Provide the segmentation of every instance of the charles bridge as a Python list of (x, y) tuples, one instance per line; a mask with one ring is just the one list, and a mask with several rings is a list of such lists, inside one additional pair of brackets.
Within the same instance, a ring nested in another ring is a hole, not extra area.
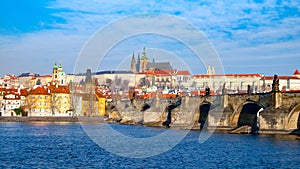
[(228, 94), (210, 96), (190, 97), (188, 96), (168, 99), (156, 98), (146, 100), (142, 99), (126, 100), (115, 100), (111, 109), (108, 110), (108, 116), (110, 120), (114, 120), (126, 124), (140, 124), (148, 126), (165, 126), (174, 128), (189, 129), (211, 129), (226, 130), (233, 133), (241, 133), (245, 132), (254, 133), (283, 133), (287, 134), (292, 133), (299, 133), (300, 125), (300, 92), (282, 92), (278, 90), (278, 83), (274, 79), (273, 86), (273, 90), (268, 93)]

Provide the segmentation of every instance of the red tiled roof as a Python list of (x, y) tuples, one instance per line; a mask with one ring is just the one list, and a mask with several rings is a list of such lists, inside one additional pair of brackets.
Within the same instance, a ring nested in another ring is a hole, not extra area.
[(50, 95), (47, 90), (48, 89), (43, 88), (45, 87), (39, 86), (37, 87), (32, 89), (29, 93), (29, 95)]
[[(290, 76), (278, 76), (279, 81), (281, 78), (281, 80), (294, 79), (300, 79), (298, 77)], [(274, 78), (274, 76), (264, 76), (260, 79), (263, 80), (273, 80)]]
[(145, 74), (150, 75), (156, 75), (165, 76), (169, 76), (184, 75), (190, 75), (189, 71), (187, 70), (154, 70), (156, 71), (151, 71), (145, 72)]
[(299, 69), (296, 69), (293, 75), (299, 75), (300, 74), (298, 70)]
[(190, 72), (187, 70), (178, 70), (177, 73), (177, 75), (190, 75)]
[(173, 70), (155, 70), (154, 73), (156, 75), (170, 76), (175, 75), (175, 71)]
[(105, 98), (105, 96), (102, 92), (96, 91), (95, 94), (100, 98)]
[(285, 90), (281, 90), (281, 92), (286, 93), (300, 93), (300, 90), (288, 90), (290, 91)]
[(230, 77), (260, 77), (263, 75), (257, 74), (216, 74), (212, 75), (202, 74), (197, 74), (199, 75), (194, 75), (193, 78), (208, 78), (212, 77), (210, 78), (217, 77), (223, 77), (221, 76)]
[(48, 87), (48, 88), (50, 91), (50, 93), (61, 93), (70, 94), (69, 88), (67, 86), (57, 85), (57, 86), (53, 84), (50, 84)]
[(29, 93), (27, 89), (21, 89), (20, 91), (20, 95), (23, 96), (27, 96)]
[(9, 94), (19, 94), (21, 96), (27, 96), (29, 92), (28, 93), (28, 89), (24, 88), (25, 89), (20, 89), (20, 90), (16, 88), (0, 88), (0, 92), (4, 94), (4, 95)]

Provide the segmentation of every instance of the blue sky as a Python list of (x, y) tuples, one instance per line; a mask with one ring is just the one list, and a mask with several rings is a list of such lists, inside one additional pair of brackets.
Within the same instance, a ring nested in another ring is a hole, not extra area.
[[(0, 64), (0, 75), (11, 73), (18, 75), (22, 72), (33, 72), (43, 74), (50, 74), (52, 66), (55, 60), (63, 63), (64, 69), (68, 74), (73, 72), (77, 57), (81, 49), (89, 38), (98, 30), (112, 22), (126, 16), (141, 13), (164, 13), (176, 16), (192, 24), (204, 33), (214, 46), (222, 62), (225, 73), (260, 73), (268, 75), (276, 74), (285, 75), (291, 75), (295, 69), (299, 69), (300, 57), (300, 0), (217, 0), (189, 0), (167, 1), (162, 0), (150, 1), (135, 0), (129, 1), (81, 0), (2, 0), (0, 7), (0, 56), (2, 60)], [(126, 45), (121, 45), (113, 52), (115, 57), (129, 57), (133, 51), (139, 51), (145, 46), (149, 48), (160, 48), (178, 51), (178, 46), (173, 48), (174, 42), (167, 41), (163, 38), (158, 38), (159, 43), (149, 37), (133, 39)], [(193, 69), (193, 73), (204, 73), (203, 65), (187, 63)], [(112, 59), (108, 59), (104, 69), (115, 68), (115, 63)], [(181, 53), (181, 57), (189, 58), (189, 53)], [(131, 29), (129, 24), (127, 29)], [(127, 52), (125, 48), (132, 52)]]

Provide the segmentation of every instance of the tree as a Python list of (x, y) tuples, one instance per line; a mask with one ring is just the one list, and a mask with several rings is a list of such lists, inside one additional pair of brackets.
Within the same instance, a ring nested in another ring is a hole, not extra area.
[(36, 105), (38, 102), (37, 101), (39, 96), (33, 95), (34, 96), (28, 95), (28, 104), (27, 105), (29, 109), (30, 117), (32, 114), (32, 109), (36, 107)]
[(22, 115), (24, 112), (23, 108), (18, 108), (14, 109), (14, 111), (18, 117), (19, 116)]
[[(51, 100), (50, 104), (51, 108), (52, 116), (55, 115), (56, 110), (59, 111), (61, 110), (59, 110), (58, 105), (60, 105), (59, 99), (60, 100), (58, 97), (60, 97), (55, 93), (51, 93)], [(62, 112), (58, 112), (60, 113)]]

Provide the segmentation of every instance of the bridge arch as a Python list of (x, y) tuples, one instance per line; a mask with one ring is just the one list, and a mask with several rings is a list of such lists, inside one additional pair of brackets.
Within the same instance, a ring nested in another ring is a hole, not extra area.
[(199, 106), (199, 117), (198, 121), (200, 125), (200, 129), (206, 128), (208, 126), (207, 121), (209, 112), (211, 105), (211, 103), (207, 101), (203, 101)]
[(248, 100), (245, 102), (237, 108), (231, 117), (231, 124), (233, 127), (250, 126), (253, 128), (254, 127), (258, 127), (257, 125), (258, 115), (257, 113), (264, 107), (257, 102), (252, 100)]
[(298, 103), (290, 112), (287, 117), (286, 124), (287, 129), (300, 129), (300, 103)]

